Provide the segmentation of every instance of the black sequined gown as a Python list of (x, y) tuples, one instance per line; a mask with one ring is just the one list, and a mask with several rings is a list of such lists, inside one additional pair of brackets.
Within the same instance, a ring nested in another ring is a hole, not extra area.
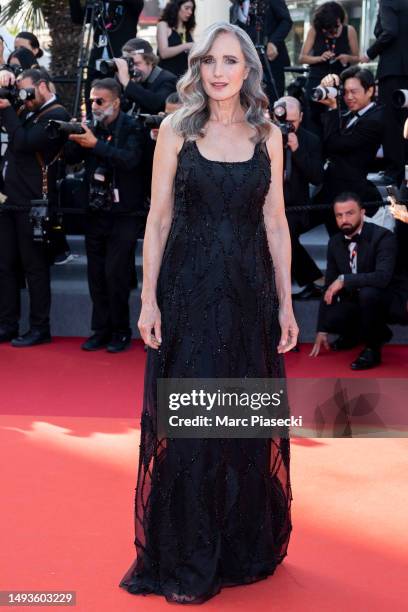
[(135, 594), (161, 593), (169, 601), (201, 603), (218, 593), (222, 587), (249, 583), (268, 577), (286, 555), (291, 529), (290, 445), (288, 439), (156, 439), (156, 381), (158, 377), (226, 377), (280, 377), (284, 375), (282, 358), (275, 351), (279, 340), (278, 309), (273, 270), (263, 218), (263, 206), (270, 183), (270, 162), (266, 147), (258, 143), (251, 160), (234, 163), (211, 161), (203, 157), (195, 143), (186, 141), (180, 153), (175, 183), (175, 210), (158, 280), (157, 297), (162, 316), (162, 349), (148, 351), (141, 425), (141, 444), (135, 506), (135, 541), (137, 557), (120, 582), (120, 586)]

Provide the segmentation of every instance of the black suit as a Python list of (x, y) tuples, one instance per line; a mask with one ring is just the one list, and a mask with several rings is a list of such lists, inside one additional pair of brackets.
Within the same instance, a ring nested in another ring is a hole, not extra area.
[[(259, 42), (266, 46), (268, 42), (271, 42), (277, 47), (278, 55), (275, 60), (269, 63), (276, 87), (279, 99), (284, 93), (285, 80), (283, 67), (291, 65), (285, 41), (292, 27), (293, 23), (288, 9), (285, 0), (266, 0), (264, 4), (266, 9), (265, 14), (261, 19), (262, 29)], [(231, 20), (247, 31), (254, 43), (257, 43), (257, 36), (256, 19), (251, 9), (248, 24), (243, 24), (237, 20), (237, 1), (230, 12)], [(271, 104), (277, 99), (276, 95), (269, 81), (267, 73), (265, 73), (265, 77), (267, 88), (267, 93), (270, 100)]]
[(284, 183), (284, 195), (292, 246), (292, 276), (300, 286), (306, 285), (318, 279), (323, 275), (299, 240), (299, 236), (312, 227), (313, 218), (309, 219), (309, 212), (290, 212), (290, 206), (310, 205), (309, 185), (319, 185), (323, 179), (323, 166), (322, 149), (320, 141), (314, 134), (300, 127), (296, 133), (299, 144), (298, 149), (290, 155), (292, 162), (290, 175)]
[(177, 77), (171, 73), (158, 67), (154, 67), (147, 81), (141, 83), (130, 80), (127, 86), (124, 90), (124, 95), (130, 102), (134, 103), (136, 109), (140, 109), (141, 113), (155, 114), (164, 110), (167, 97), (172, 93), (176, 91)]
[(379, 82), (379, 101), (386, 107), (385, 120), (386, 126), (384, 144), (384, 152), (387, 164), (387, 171), (398, 183), (402, 180), (405, 154), (405, 148), (402, 133), (404, 121), (408, 115), (406, 111), (400, 111), (394, 108), (392, 101), (392, 94), (395, 89), (408, 89), (408, 47), (407, 43), (408, 21), (408, 2), (404, 0), (380, 0), (379, 12), (374, 32), (376, 39), (372, 46), (367, 50), (367, 54), (372, 60), (379, 56), (377, 75)]
[[(340, 122), (337, 110), (328, 111), (322, 114), (323, 130), (323, 142), (324, 154), (329, 162), (324, 174), (323, 188), (317, 195), (315, 199), (316, 203), (330, 204), (341, 192), (350, 191), (357, 193), (364, 202), (380, 200), (380, 195), (377, 189), (366, 177), (369, 172), (383, 139), (383, 109), (375, 105), (369, 109), (351, 126), (347, 128), (350, 118), (350, 114), (343, 115)], [(330, 233), (337, 231), (332, 212), (322, 215)], [(377, 209), (367, 209), (367, 215), (372, 216)]]
[[(264, 35), (266, 39), (266, 43), (271, 42), (275, 45), (278, 51), (278, 55), (275, 60), (269, 62), (276, 86), (279, 98), (284, 94), (285, 78), (283, 70), (285, 66), (290, 66), (290, 60), (285, 42), (285, 40), (291, 30), (293, 23), (285, 1), (283, 0), (269, 0), (264, 21)], [(273, 103), (274, 97), (271, 101)]]
[(328, 287), (340, 274), (344, 274), (344, 289), (335, 296), (331, 305), (327, 305), (322, 299), (319, 312), (318, 331), (336, 333), (353, 338), (357, 337), (366, 342), (367, 346), (378, 347), (384, 340), (384, 330), (387, 317), (386, 313), (389, 288), (394, 274), (396, 257), (396, 241), (392, 232), (372, 223), (364, 223), (357, 249), (357, 273), (351, 273), (349, 248), (342, 233), (335, 234), (328, 243), (326, 281)]
[[(21, 262), (28, 286), (30, 297), (30, 329), (49, 332), (49, 316), (51, 300), (49, 263), (47, 251), (42, 243), (34, 242), (32, 229), (28, 212), (1, 212), (0, 217), (0, 330), (17, 331), (20, 315), (20, 282), (19, 267)], [(40, 152), (46, 165), (54, 159), (63, 146), (63, 138), (51, 139), (45, 128), (50, 118), (67, 121), (70, 117), (64, 108), (50, 108), (55, 103), (51, 102), (29, 117), (24, 111), (19, 118), (12, 107), (0, 111), (1, 120), (10, 137), (5, 160), (5, 179), (4, 190), (8, 198), (7, 204), (24, 207), (29, 206), (32, 199), (40, 199), (42, 195), (42, 174), (40, 164), (35, 155)], [(56, 189), (56, 164), (52, 164), (48, 172), (48, 187), (50, 204), (55, 203)], [(47, 106), (49, 111), (45, 113)]]

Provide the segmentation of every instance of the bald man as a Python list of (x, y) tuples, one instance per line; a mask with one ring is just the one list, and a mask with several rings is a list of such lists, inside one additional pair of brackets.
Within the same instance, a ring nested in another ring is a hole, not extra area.
[(299, 241), (299, 236), (315, 225), (313, 217), (308, 212), (290, 212), (291, 206), (310, 205), (310, 185), (318, 186), (323, 180), (323, 162), (321, 145), (317, 136), (301, 127), (303, 115), (300, 103), (296, 98), (289, 96), (284, 96), (275, 103), (274, 107), (281, 104), (286, 105), (287, 122), (291, 124), (293, 131), (289, 133), (287, 146), (291, 153), (291, 173), (284, 183), (284, 190), (285, 204), (292, 243), (292, 277), (303, 288), (301, 292), (294, 295), (294, 299), (320, 299), (324, 280), (322, 273), (308, 253)]

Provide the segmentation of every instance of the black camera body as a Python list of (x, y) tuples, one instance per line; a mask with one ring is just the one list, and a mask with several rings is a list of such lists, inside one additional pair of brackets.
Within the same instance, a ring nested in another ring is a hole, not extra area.
[[(99, 67), (99, 71), (103, 76), (104, 78), (109, 77), (114, 77), (118, 71), (117, 65), (113, 59), (108, 60), (101, 60)], [(126, 57), (122, 57), (126, 62), (128, 67), (128, 71), (130, 78), (137, 79), (142, 77), (143, 73), (135, 67), (132, 58)]]
[(0, 87), (0, 99), (6, 99), (10, 101), (10, 103), (17, 106), (23, 104), (28, 100), (32, 100), (35, 99), (35, 89), (31, 88), (19, 89), (14, 85), (7, 87)]
[(95, 169), (90, 181), (89, 198), (89, 208), (94, 211), (110, 211), (114, 202), (112, 183), (112, 173), (105, 166), (100, 166)]
[(145, 114), (140, 113), (134, 116), (137, 118), (140, 118), (143, 122), (144, 127), (150, 129), (156, 129), (160, 127), (162, 123), (166, 116), (165, 114), (159, 115), (157, 115)]
[(4, 65), (0, 65), (0, 70), (5, 70), (11, 72), (16, 78), (23, 72), (23, 68), (21, 66), (14, 64), (2, 64)]

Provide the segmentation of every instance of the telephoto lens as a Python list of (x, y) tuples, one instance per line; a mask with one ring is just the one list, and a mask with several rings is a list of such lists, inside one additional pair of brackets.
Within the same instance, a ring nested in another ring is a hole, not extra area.
[(67, 122), (59, 120), (54, 120), (50, 119), (46, 127), (46, 131), (48, 132), (50, 138), (53, 139), (58, 138), (62, 134), (70, 135), (73, 134), (83, 134), (86, 132), (80, 122)]
[(401, 109), (402, 108), (408, 108), (408, 90), (395, 90), (392, 94), (392, 99), (393, 105), (397, 108)]
[(334, 87), (327, 87), (319, 86), (312, 91), (311, 99), (314, 101), (320, 101), (328, 99), (335, 99), (338, 94), (338, 89)]
[(109, 77), (113, 77), (117, 72), (117, 66), (114, 60), (102, 60), (100, 63), (99, 67), (99, 71), (103, 76), (104, 78)]

